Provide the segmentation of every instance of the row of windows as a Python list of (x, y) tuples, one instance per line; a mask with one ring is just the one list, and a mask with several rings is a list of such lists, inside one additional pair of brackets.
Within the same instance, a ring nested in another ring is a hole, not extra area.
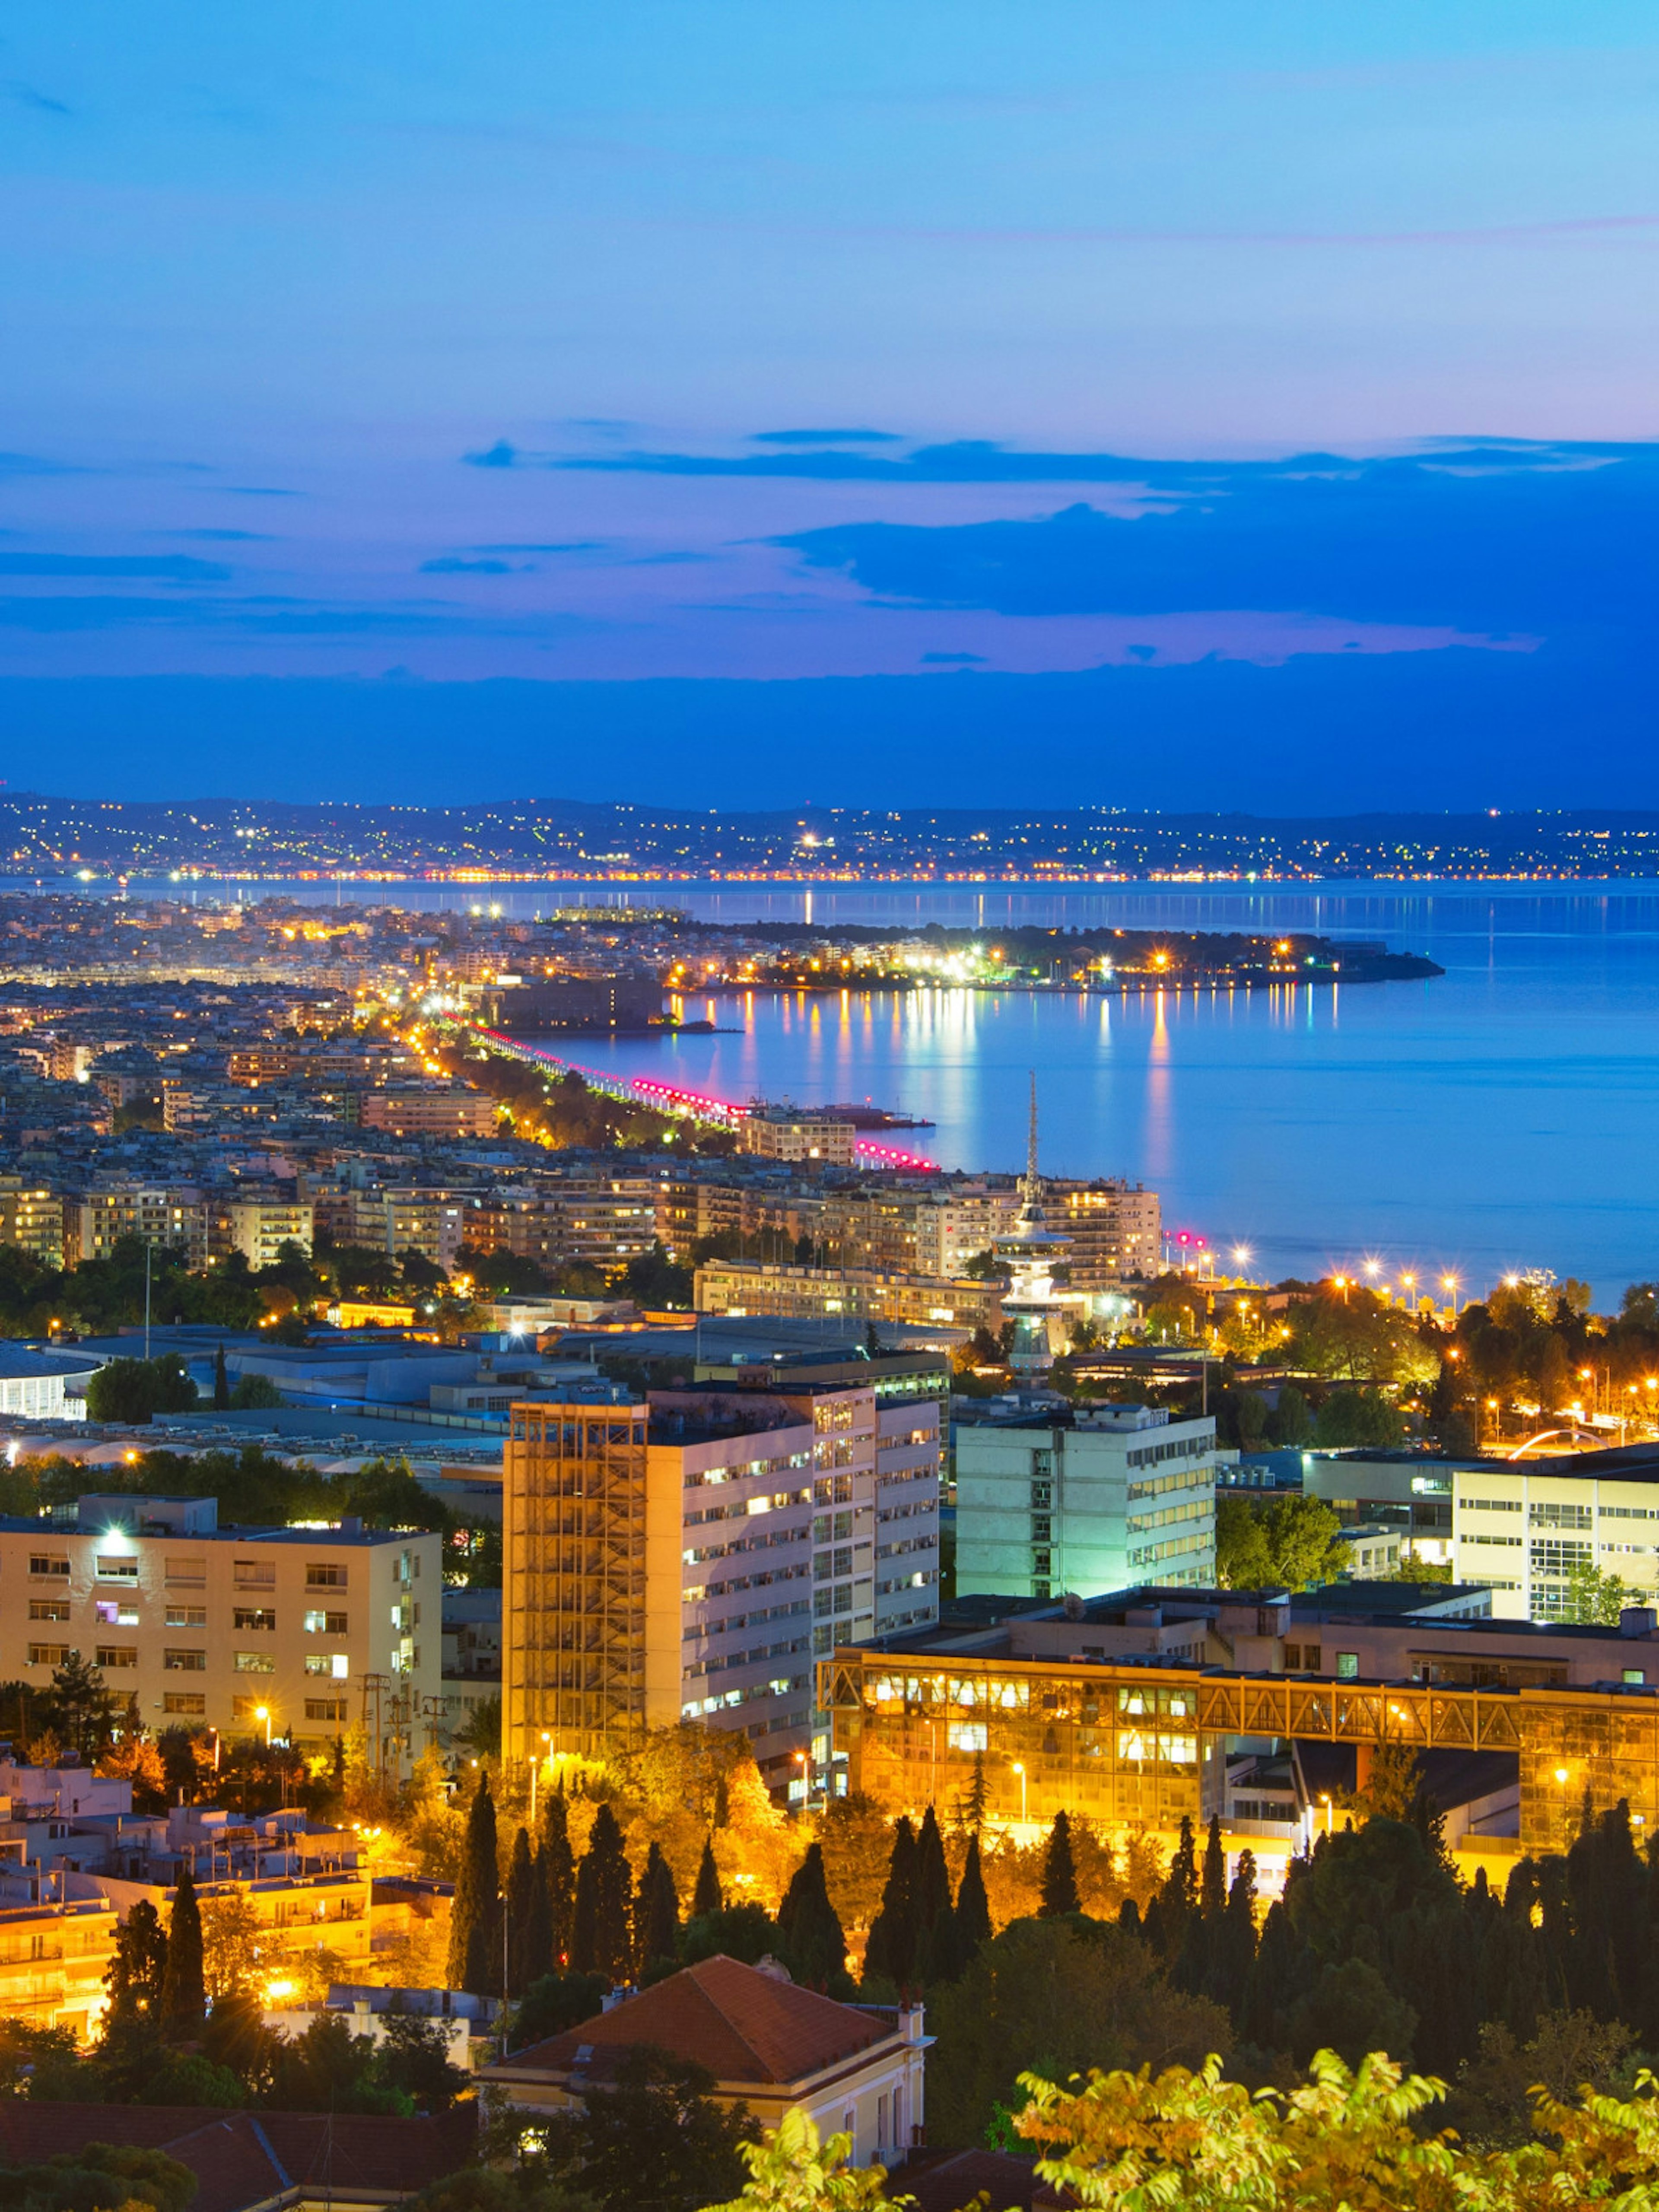
[[(205, 1556), (166, 1556), (163, 1562), (165, 1581), (188, 1585), (205, 1583), (207, 1566)], [(94, 1574), (97, 1580), (137, 1583), (140, 1561), (133, 1555), (100, 1556), (94, 1558)], [(276, 1563), (253, 1560), (233, 1561), (233, 1582), (239, 1587), (275, 1587)], [(326, 1562), (306, 1563), (307, 1589), (347, 1589), (349, 1572), (347, 1565)], [(28, 1571), (32, 1578), (67, 1581), (72, 1571), (68, 1555), (42, 1553), (30, 1555)]]
[(1174, 1490), (1210, 1485), (1210, 1475), (1207, 1468), (1194, 1470), (1179, 1470), (1146, 1480), (1128, 1483), (1126, 1492), (1127, 1502), (1133, 1503)]
[[(345, 1612), (318, 1609), (306, 1612), (302, 1624), (307, 1633), (340, 1636), (349, 1634), (349, 1616)], [(232, 1626), (238, 1632), (275, 1632), (277, 1624), (274, 1608), (234, 1607)], [(71, 1618), (71, 1603), (67, 1598), (31, 1598), (27, 1618), (33, 1623), (68, 1623)], [(136, 1606), (104, 1600), (94, 1601), (98, 1621), (104, 1626), (136, 1627), (141, 1624)], [(207, 1620), (205, 1606), (169, 1603), (165, 1609), (165, 1626), (171, 1627), (206, 1627)]]

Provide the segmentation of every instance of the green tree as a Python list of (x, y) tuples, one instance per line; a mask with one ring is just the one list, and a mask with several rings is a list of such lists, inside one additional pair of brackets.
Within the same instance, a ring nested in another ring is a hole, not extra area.
[(854, 2166), (852, 2138), (843, 2133), (823, 2141), (813, 2120), (798, 2106), (787, 2112), (777, 2130), (758, 2142), (738, 2145), (738, 2154), (748, 2166), (749, 2177), (740, 2195), (708, 2212), (898, 2212), (914, 2201), (902, 2195), (896, 2203), (884, 2194), (885, 2170), (879, 2166)]
[(550, 2171), (570, 2187), (602, 2205), (629, 2208), (629, 2212), (690, 2212), (736, 2193), (744, 2172), (737, 2146), (755, 2134), (755, 2124), (744, 2107), (725, 2111), (712, 2100), (715, 2078), (705, 2069), (646, 2045), (623, 2051), (611, 2087), (589, 2088), (580, 2109), (547, 2121), (544, 2159)]
[(540, 1863), (548, 1902), (550, 1954), (553, 1966), (568, 1963), (574, 1919), (575, 1861), (568, 1835), (568, 1802), (562, 1790), (549, 1793), (544, 1809)]
[(1402, 1416), (1389, 1400), (1375, 1389), (1352, 1388), (1333, 1390), (1321, 1407), (1315, 1424), (1316, 1441), (1322, 1446), (1336, 1448), (1389, 1446), (1400, 1443), (1406, 1429)]
[(189, 1412), (195, 1407), (198, 1395), (180, 1355), (165, 1354), (151, 1360), (118, 1358), (104, 1364), (88, 1378), (86, 1400), (88, 1416), (91, 1420), (139, 1425), (147, 1425), (158, 1412)]
[(654, 1838), (649, 1845), (646, 1864), (640, 1875), (634, 1906), (634, 1953), (636, 1973), (642, 1974), (653, 1965), (675, 1960), (680, 1932), (678, 1895), (672, 1871)]
[(1612, 1571), (1585, 1564), (1571, 1568), (1564, 1583), (1562, 1619), (1577, 1624), (1617, 1626), (1622, 1609), (1643, 1602), (1641, 1594)]
[(828, 1893), (822, 1848), (817, 1841), (810, 1844), (783, 1897), (776, 1924), (782, 1958), (798, 1984), (823, 1991), (848, 1984), (845, 1935)]
[(611, 1986), (608, 1978), (599, 1974), (568, 1971), (549, 1974), (531, 1985), (524, 1995), (513, 2016), (508, 2047), (515, 2051), (563, 2033), (599, 2014)]
[(690, 1918), (700, 1919), (724, 1908), (724, 1898), (710, 1838), (705, 1840), (700, 1863), (690, 1908)]
[(222, 1344), (216, 1348), (212, 1400), (213, 1408), (216, 1411), (228, 1410), (231, 1404), (231, 1392), (228, 1372), (224, 1347)]
[(520, 1996), (532, 1983), (550, 1971), (551, 1964), (546, 1936), (549, 1912), (545, 1887), (532, 1850), (527, 1830), (521, 1824), (515, 1832), (504, 1898), (507, 1955), (507, 1996)]
[(161, 1996), (161, 2010), (167, 2033), (186, 2041), (201, 2031), (206, 2004), (202, 1920), (191, 1869), (187, 1865), (180, 1872), (169, 1917)]
[(769, 1954), (776, 1954), (781, 1948), (778, 1925), (757, 1900), (749, 1900), (722, 1907), (719, 1911), (692, 1918), (687, 1923), (681, 1942), (681, 1957), (686, 1966), (720, 1954), (752, 1965)]
[(1212, 2002), (1174, 1990), (1158, 1972), (1145, 1945), (1113, 1924), (1077, 1918), (1016, 1920), (981, 1948), (957, 1981), (930, 1993), (928, 2025), (937, 2039), (927, 2069), (929, 2144), (961, 2148), (981, 2143), (996, 2108), (1018, 2109), (1021, 2069), (1034, 2064), (1057, 2079), (1100, 2064), (1162, 2068), (1174, 2062), (1197, 2063), (1209, 2050), (1231, 2048), (1231, 2029), (1224, 2014)]
[(828, 1891), (844, 1929), (867, 1930), (879, 1909), (891, 1851), (892, 1834), (881, 1808), (866, 1793), (850, 1792), (843, 1797), (831, 1797), (819, 1819), (818, 1830)]
[(965, 1960), (992, 1937), (992, 1923), (981, 1867), (980, 1839), (977, 1833), (970, 1837), (955, 1906), (958, 1940)]
[(914, 1983), (918, 1953), (917, 1897), (918, 1851), (915, 1833), (908, 1816), (901, 1816), (894, 1831), (886, 1881), (879, 1910), (869, 1929), (864, 1963), (865, 1978), (879, 1978), (902, 1990)]
[(1071, 1838), (1069, 1816), (1063, 1808), (1055, 1814), (1046, 1848), (1041, 1887), (1040, 1917), (1049, 1920), (1081, 1911)]
[(499, 1887), (496, 1819), (487, 1775), (483, 1772), (469, 1812), (461, 1863), (452, 1910), (448, 1984), (483, 1996), (501, 1995), (501, 1902)]
[(155, 1905), (142, 1898), (131, 1905), (125, 1922), (118, 1930), (113, 1952), (104, 1978), (109, 2002), (106, 2033), (112, 2023), (134, 2024), (160, 2019), (167, 1947), (166, 1936)]
[(381, 2082), (397, 2094), (409, 2100), (418, 2112), (436, 2112), (447, 2110), (471, 2082), (467, 2070), (453, 2063), (447, 2036), (442, 2021), (405, 2010), (396, 1996), (381, 2020), (381, 2039), (376, 2052), (374, 2069)]
[(604, 1972), (619, 1983), (629, 1976), (632, 1948), (631, 1918), (632, 1881), (620, 1831), (609, 1803), (602, 1802), (594, 1819), (587, 1848), (578, 1867), (575, 1884), (571, 1964), (580, 1970)]
[(36, 1721), (81, 1763), (92, 1763), (102, 1754), (113, 1737), (121, 1715), (121, 1704), (107, 1688), (101, 1671), (83, 1660), (79, 1650), (71, 1650), (65, 1662), (53, 1672), (49, 1687), (39, 1704)]
[(1218, 1578), (1225, 1588), (1241, 1589), (1285, 1589), (1295, 1591), (1336, 1580), (1348, 1556), (1336, 1515), (1322, 1500), (1295, 1493), (1265, 1500), (1235, 1493), (1218, 1497), (1216, 1509), (1216, 1557)]

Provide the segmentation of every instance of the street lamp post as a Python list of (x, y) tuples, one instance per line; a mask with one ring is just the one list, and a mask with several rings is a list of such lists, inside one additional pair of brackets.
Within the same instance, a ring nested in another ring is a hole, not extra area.
[(270, 1709), (266, 1706), (262, 1705), (255, 1709), (255, 1720), (264, 1723), (265, 1747), (269, 1750), (271, 1744), (271, 1716)]
[(1027, 1782), (1025, 1767), (1022, 1763), (1015, 1762), (1012, 1771), (1019, 1777), (1021, 1791), (1021, 1826), (1026, 1825), (1027, 1811)]

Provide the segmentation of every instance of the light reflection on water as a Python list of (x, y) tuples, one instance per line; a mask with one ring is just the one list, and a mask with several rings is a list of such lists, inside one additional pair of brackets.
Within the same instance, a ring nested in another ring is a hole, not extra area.
[[(1456, 1268), (1474, 1288), (1509, 1266), (1544, 1265), (1589, 1278), (1605, 1300), (1626, 1281), (1659, 1275), (1659, 884), (1532, 886), (1133, 886), (1068, 892), (1011, 887), (574, 886), (287, 885), (294, 896), (444, 909), (491, 904), (522, 918), (569, 902), (673, 903), (728, 923), (768, 918), (945, 923), (992, 931), (1014, 924), (1316, 931), (1427, 953), (1449, 972), (1420, 984), (1092, 997), (1070, 993), (757, 994), (720, 1000), (715, 1018), (740, 1034), (580, 1043), (575, 1056), (741, 1097), (874, 1100), (936, 1121), (918, 1146), (949, 1165), (1015, 1167), (1024, 1156), (1026, 1070), (1038, 1071), (1046, 1166), (1071, 1174), (1123, 1174), (1161, 1188), (1168, 1224), (1250, 1243), (1274, 1273), (1354, 1264), (1369, 1254), (1424, 1276)], [(198, 885), (201, 904), (224, 898), (228, 886)], [(285, 888), (246, 885), (245, 898)]]

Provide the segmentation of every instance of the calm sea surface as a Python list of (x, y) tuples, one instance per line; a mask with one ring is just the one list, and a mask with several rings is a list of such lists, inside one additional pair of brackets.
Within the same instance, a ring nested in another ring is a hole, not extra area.
[[(573, 1041), (571, 1055), (590, 1065), (662, 1075), (738, 1100), (757, 1093), (809, 1102), (869, 1098), (933, 1120), (915, 1146), (946, 1165), (1013, 1167), (1023, 1156), (1027, 1070), (1039, 1078), (1042, 1165), (1056, 1173), (1126, 1175), (1163, 1193), (1166, 1224), (1249, 1247), (1272, 1273), (1359, 1265), (1369, 1256), (1424, 1279), (1455, 1271), (1472, 1292), (1510, 1267), (1540, 1266), (1589, 1278), (1601, 1300), (1659, 1267), (1659, 884), (1551, 889), (1323, 885), (1316, 890), (1155, 886), (1099, 891), (637, 887), (635, 901), (659, 896), (711, 919), (799, 918), (963, 924), (994, 932), (1012, 921), (1201, 928), (1307, 929), (1428, 954), (1449, 971), (1433, 981), (1251, 993), (1170, 993), (1121, 998), (993, 993), (765, 994), (688, 1004), (738, 1033), (621, 1042)], [(493, 905), (526, 916), (574, 900), (624, 904), (631, 893), (605, 887), (347, 886), (342, 896), (420, 907)], [(296, 896), (333, 898), (332, 888), (295, 885)]]

